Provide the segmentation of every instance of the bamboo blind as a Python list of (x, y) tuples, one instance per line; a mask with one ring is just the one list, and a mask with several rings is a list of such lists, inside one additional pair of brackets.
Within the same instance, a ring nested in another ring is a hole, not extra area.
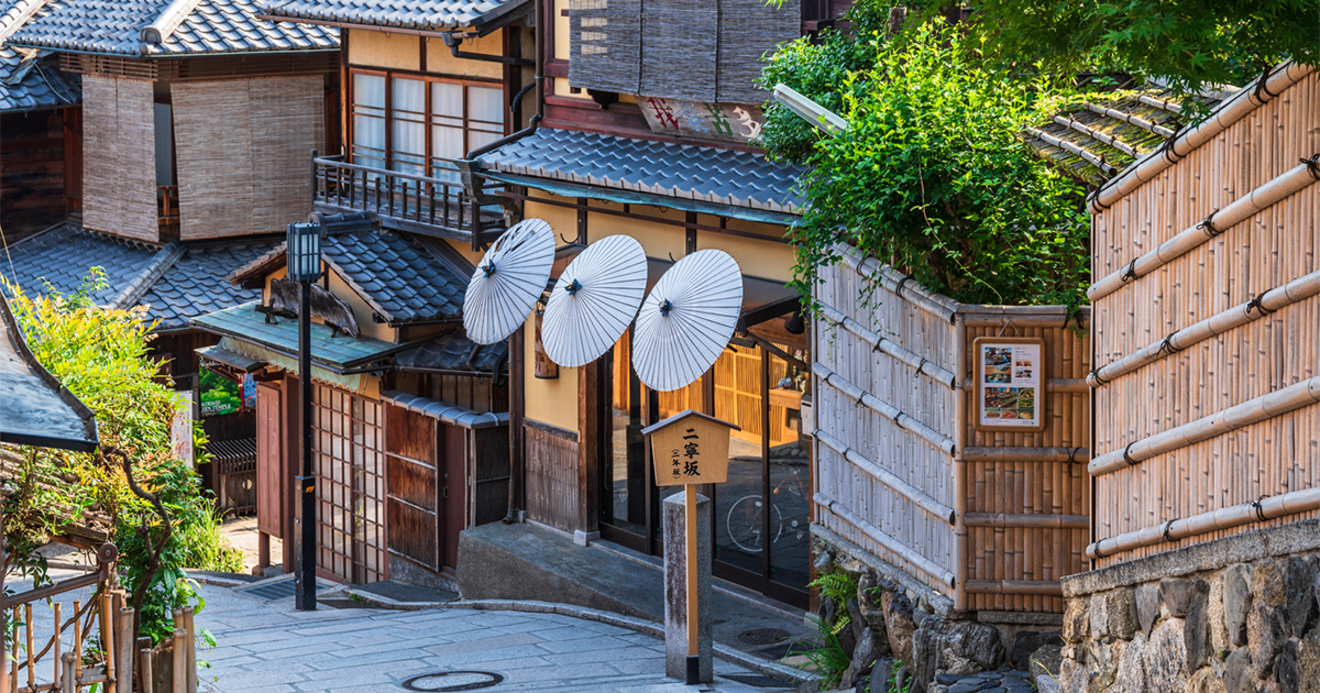
[[(1114, 368), (1116, 375), (1096, 387), (1096, 455), (1121, 451), (1129, 444), (1320, 375), (1320, 300), (1312, 295), (1269, 312), (1238, 311), (1250, 318), (1222, 322), (1227, 329), (1203, 330), (1203, 338), (1152, 360), (1130, 360), (1136, 369)], [(1316, 252), (1320, 242), (1320, 183), (1311, 183), (1151, 272), (1098, 299), (1094, 307), (1096, 365), (1110, 364), (1172, 334), (1318, 270)], [(1320, 89), (1312, 73), (1093, 217), (1094, 276), (1105, 277), (1154, 247), (1320, 153)], [(1094, 539), (1101, 540), (1269, 496), (1320, 487), (1320, 406), (1310, 405), (1096, 476)], [(1097, 565), (1103, 566), (1267, 526), (1293, 522), (1320, 514), (1310, 511), (1100, 557)]]
[[(815, 321), (816, 361), (845, 381), (955, 445), (946, 447), (870, 407), (860, 406), (855, 397), (814, 377), (816, 425), (826, 439), (865, 459), (851, 461), (827, 444), (817, 445), (817, 489), (840, 510), (818, 510), (817, 522), (906, 571), (940, 593), (955, 597), (964, 590), (967, 610), (1062, 611), (1058, 580), (1085, 569), (1089, 496), (1085, 464), (1089, 457), (1089, 396), (1084, 387), (1073, 387), (1091, 368), (1089, 339), (1046, 315), (1063, 314), (1058, 308), (965, 306), (884, 280), (865, 301), (866, 287), (853, 262), (824, 269), (816, 293), (824, 318)], [(970, 378), (973, 341), (982, 336), (1042, 337), (1046, 344), (1045, 430), (1038, 432), (975, 431), (973, 397), (962, 398), (966, 411), (959, 413), (959, 387)], [(955, 527), (918, 494), (957, 511), (957, 522), (966, 524), (965, 542), (958, 539)], [(863, 522), (896, 540), (908, 557), (885, 547), (856, 523)], [(944, 568), (938, 572), (917, 564), (925, 560)], [(866, 470), (870, 464), (898, 480)], [(963, 498), (958, 502), (959, 475), (963, 475)], [(939, 573), (954, 574), (954, 587)], [(951, 372), (953, 379), (930, 375)]]
[(189, 82), (172, 84), (180, 203), (181, 237), (185, 240), (283, 231), (290, 222), (305, 219), (311, 210), (310, 152), (324, 140), (325, 118), (323, 75), (294, 76)]
[(153, 82), (141, 80), (87, 75), (83, 80), (83, 181), (84, 227), (149, 242), (159, 242), (155, 171)]

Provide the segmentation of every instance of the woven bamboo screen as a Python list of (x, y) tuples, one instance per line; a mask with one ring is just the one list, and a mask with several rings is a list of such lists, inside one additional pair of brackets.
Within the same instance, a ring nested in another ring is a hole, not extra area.
[(153, 83), (149, 81), (88, 75), (83, 77), (83, 195), (84, 209), (83, 224), (87, 228), (150, 242), (159, 242), (159, 226), (156, 198), (153, 95)]
[(573, 0), (570, 12), (571, 25), (570, 84), (577, 87), (631, 94), (640, 94), (715, 103), (759, 103), (768, 99), (768, 93), (755, 87), (754, 80), (760, 73), (759, 58), (779, 43), (797, 38), (801, 31), (801, 3), (786, 3), (780, 8), (756, 0)]
[[(1083, 570), (1089, 508), (1085, 467), (1090, 415), (1083, 376), (1089, 369), (1089, 342), (1068, 326), (1069, 314), (1060, 307), (1003, 308), (965, 305), (894, 280), (896, 274), (850, 252), (852, 261), (824, 269), (815, 296), (822, 308), (815, 324), (816, 524), (891, 563), (952, 600), (957, 609), (1060, 612), (1060, 578)], [(980, 336), (1041, 337), (1046, 347), (1043, 432), (979, 432), (973, 429), (973, 400), (963, 388), (971, 383), (973, 341)]]
[[(1315, 74), (1302, 70), (1297, 80), (1278, 70), (1266, 89), (1241, 94), (1256, 106), (1224, 108), (1208, 124), (1221, 131), (1093, 217), (1095, 278), (1128, 271), (1131, 261), (1165, 243), (1152, 271), (1138, 271), (1108, 293), (1094, 288), (1096, 432), (1094, 554), (1103, 566), (1269, 526), (1320, 515), (1320, 400), (1320, 231), (1320, 168), (1301, 161), (1320, 154), (1320, 89)], [(1179, 233), (1194, 246), (1181, 255), (1169, 251)], [(1235, 203), (1251, 205), (1238, 223), (1229, 224)], [(1246, 114), (1222, 129), (1232, 110)], [(1218, 519), (1195, 516), (1220, 510)]]
[(305, 219), (311, 210), (310, 152), (324, 140), (325, 122), (323, 76), (313, 75), (177, 83), (172, 85), (182, 238), (189, 239), (282, 232), (288, 223)]

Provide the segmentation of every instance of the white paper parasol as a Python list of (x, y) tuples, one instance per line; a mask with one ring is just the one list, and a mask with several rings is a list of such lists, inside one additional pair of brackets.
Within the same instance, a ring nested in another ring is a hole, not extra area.
[(647, 260), (641, 245), (629, 236), (613, 235), (592, 243), (568, 265), (554, 287), (543, 317), (542, 338), (547, 357), (562, 367), (577, 367), (587, 364), (602, 355), (618, 340), (634, 317), (645, 292), (647, 277)]
[(522, 221), (503, 233), (486, 254), (473, 273), (464, 298), (463, 319), (468, 337), (478, 344), (494, 344), (507, 338), (522, 324), (545, 289), (554, 259), (555, 248), (553, 231), (546, 221), (534, 218)]
[(742, 276), (737, 262), (721, 250), (707, 249), (690, 254), (681, 259), (662, 276), (644, 302), (637, 317), (633, 341), (633, 365), (641, 381), (650, 389), (665, 392), (685, 387), (700, 378), (715, 362), (731, 338), (741, 311), (743, 292)]

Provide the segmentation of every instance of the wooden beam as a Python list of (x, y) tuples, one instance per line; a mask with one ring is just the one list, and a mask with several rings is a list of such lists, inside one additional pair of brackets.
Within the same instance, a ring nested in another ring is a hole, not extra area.
[(596, 360), (578, 369), (578, 471), (577, 478), (578, 512), (576, 529), (589, 535), (599, 531), (599, 493), (598, 470), (600, 439), (600, 397), (599, 366)]

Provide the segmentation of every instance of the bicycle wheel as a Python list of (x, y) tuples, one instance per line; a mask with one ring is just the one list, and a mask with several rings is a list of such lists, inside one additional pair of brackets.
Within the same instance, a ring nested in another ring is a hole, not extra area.
[(726, 529), (730, 539), (736, 547), (747, 553), (758, 553), (762, 551), (762, 499), (757, 495), (747, 495), (736, 500), (731, 506), (726, 518)]

